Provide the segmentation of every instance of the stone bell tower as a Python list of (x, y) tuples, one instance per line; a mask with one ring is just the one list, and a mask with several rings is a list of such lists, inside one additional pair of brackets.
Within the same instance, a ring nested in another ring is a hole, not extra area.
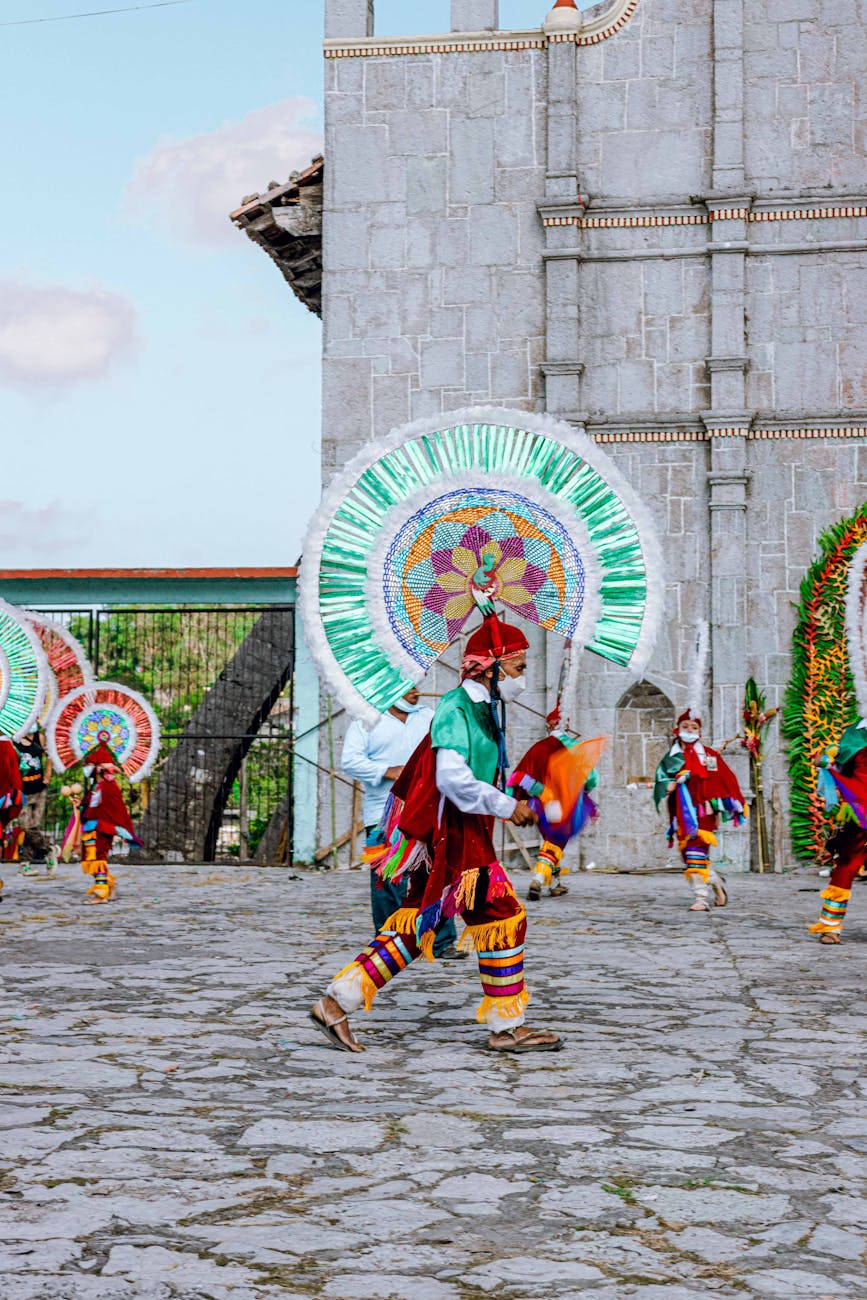
[[(651, 510), (664, 543), (667, 603), (661, 636), (643, 684), (586, 655), (574, 721), (583, 732), (615, 736), (605, 762), (607, 816), (583, 846), (602, 864), (632, 867), (665, 858), (644, 784), (684, 690), (698, 621), (712, 624), (705, 733), (718, 744), (738, 731), (744, 680), (753, 673), (776, 704), (788, 678), (794, 600), (820, 531), (862, 502), (867, 492), (867, 224), (862, 155), (867, 127), (859, 78), (861, 31), (853, 8), (824, 0), (605, 0), (581, 12), (571, 0), (526, 4), (527, 29), (500, 30), (497, 0), (451, 0), (451, 31), (408, 37), (377, 35), (373, 0), (326, 0), (325, 189), (323, 215), (323, 473), (326, 478), (364, 443), (411, 419), (482, 403), (551, 411), (602, 443)], [(541, 710), (556, 686), (558, 648), (548, 645), (546, 668), (532, 685)], [(735, 866), (745, 864), (746, 836), (730, 835), (722, 848)], [(767, 768), (785, 798), (785, 762), (777, 752)]]

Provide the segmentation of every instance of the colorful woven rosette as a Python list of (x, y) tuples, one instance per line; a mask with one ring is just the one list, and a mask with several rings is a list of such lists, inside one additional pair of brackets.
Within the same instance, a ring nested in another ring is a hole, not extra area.
[(651, 650), (661, 607), (661, 566), (655, 532), (639, 501), (605, 454), (587, 438), (550, 417), (486, 408), (409, 426), (364, 449), (328, 489), (308, 533), (302, 564), (301, 595), (307, 640), (319, 670), (332, 692), (354, 713), (371, 719), (400, 699), (459, 635), (473, 627), (473, 613), (485, 598), (505, 610), (639, 673)]
[(49, 669), (43, 648), (33, 628), (18, 609), (0, 599), (0, 735), (17, 739), (26, 734), (39, 717), (45, 701), (49, 680)]
[(28, 610), (17, 611), (19, 617), (32, 626), (46, 656), (48, 668), (45, 699), (39, 718), (40, 724), (46, 724), (51, 711), (58, 700), (73, 690), (94, 680), (94, 674), (81, 644), (65, 626), (36, 611)]
[(151, 772), (159, 751), (160, 737), (159, 722), (152, 708), (141, 695), (127, 687), (114, 682), (98, 682), (84, 685), (70, 692), (56, 704), (49, 719), (47, 734), (49, 752), (56, 769), (63, 772), (79, 762), (100, 743), (106, 744), (116, 756), (121, 768), (132, 783), (143, 780)]

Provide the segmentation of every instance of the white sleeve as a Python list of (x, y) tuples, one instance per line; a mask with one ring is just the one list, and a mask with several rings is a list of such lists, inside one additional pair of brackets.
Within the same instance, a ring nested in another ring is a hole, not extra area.
[(369, 756), (370, 734), (359, 720), (354, 719), (347, 730), (342, 751), (341, 764), (344, 773), (354, 781), (370, 785), (378, 785), (383, 781), (389, 764), (371, 760)]
[(517, 801), (495, 787), (476, 778), (463, 756), (456, 751), (447, 749), (438, 749), (436, 755), (436, 781), (439, 791), (461, 811), (467, 813), (474, 813), (508, 819), (514, 811)]

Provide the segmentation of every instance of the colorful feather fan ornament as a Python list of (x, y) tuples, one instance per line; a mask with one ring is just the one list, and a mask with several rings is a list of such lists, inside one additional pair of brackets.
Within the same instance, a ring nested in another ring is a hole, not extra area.
[(825, 841), (833, 828), (833, 817), (818, 786), (820, 769), (815, 766), (821, 755), (838, 742), (846, 727), (857, 720), (859, 711), (854, 680), (854, 667), (847, 644), (846, 605), (850, 571), (855, 553), (867, 540), (867, 503), (852, 515), (829, 528), (819, 539), (819, 558), (809, 569), (802, 582), (793, 645), (792, 675), (784, 697), (782, 731), (787, 744), (790, 784), (790, 833), (795, 856), (808, 862), (823, 858)]
[(40, 612), (22, 608), (19, 613), (33, 628), (44, 650), (48, 665), (46, 696), (39, 720), (43, 724), (47, 724), (47, 719), (56, 702), (71, 691), (94, 680), (94, 673), (81, 644), (64, 625), (48, 618)]
[(583, 830), (588, 821), (595, 819), (598, 810), (590, 796), (591, 776), (595, 771), (608, 740), (603, 735), (581, 742), (564, 734), (554, 734), (533, 746), (524, 756), (507, 784), (509, 792), (516, 795), (520, 790), (528, 796), (528, 803), (537, 816), (542, 837), (562, 847)]
[(497, 605), (576, 643), (567, 699), (573, 692), (581, 647), (640, 674), (652, 648), (662, 607), (662, 566), (655, 531), (641, 502), (597, 444), (552, 417), (481, 407), (411, 424), (364, 448), (329, 487), (307, 533), (301, 575), (301, 601), (307, 639), (318, 670), (333, 694), (353, 713), (372, 722), (404, 694), (467, 627), (473, 611)]
[(58, 701), (49, 719), (47, 731), (48, 749), (56, 770), (63, 772), (79, 762), (100, 744), (106, 744), (116, 757), (119, 765), (132, 783), (139, 782), (150, 774), (159, 752), (160, 726), (154, 710), (142, 696), (129, 688), (115, 682), (96, 682), (79, 687)]
[(23, 737), (31, 728), (42, 712), (49, 685), (49, 670), (46, 656), (36, 632), (19, 609), (0, 599), (0, 735), (16, 739)]

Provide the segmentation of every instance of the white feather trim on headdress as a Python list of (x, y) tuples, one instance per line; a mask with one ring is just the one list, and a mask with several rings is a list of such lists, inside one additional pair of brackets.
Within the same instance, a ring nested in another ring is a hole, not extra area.
[(687, 693), (687, 707), (692, 720), (701, 720), (705, 702), (705, 687), (709, 648), (709, 626), (707, 620), (702, 620), (697, 626), (695, 643), (691, 655)]
[(867, 542), (857, 549), (852, 558), (848, 575), (845, 608), (845, 616), (849, 663), (854, 685), (859, 718), (867, 718), (867, 619), (865, 615), (865, 570), (867, 566)]

